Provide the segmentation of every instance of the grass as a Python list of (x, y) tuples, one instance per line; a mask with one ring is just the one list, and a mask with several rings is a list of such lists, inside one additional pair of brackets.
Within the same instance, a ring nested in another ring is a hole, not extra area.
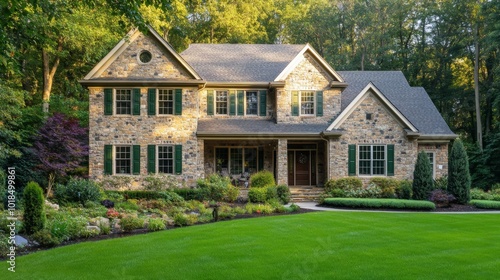
[(16, 261), (16, 273), (7, 272), (7, 262), (2, 263), (2, 275), (9, 273), (8, 279), (499, 279), (500, 224), (498, 214), (470, 214), (393, 213), (324, 212), (315, 212), (306, 214), (235, 220), (177, 229), (123, 238), (65, 246), (20, 257)]
[(323, 204), (330, 206), (358, 208), (379, 208), (402, 209), (427, 210), (435, 210), (435, 204), (429, 201), (410, 200), (396, 199), (381, 199), (359, 198), (325, 198)]

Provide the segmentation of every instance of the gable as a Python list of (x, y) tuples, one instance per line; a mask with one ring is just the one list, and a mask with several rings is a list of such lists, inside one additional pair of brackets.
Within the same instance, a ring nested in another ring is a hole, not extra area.
[[(110, 80), (152, 80), (170, 80), (183, 81), (197, 79), (201, 79), (191, 66), (184, 61), (167, 42), (160, 37), (151, 27), (147, 36), (137, 30), (132, 31), (103, 59), (94, 68), (83, 80), (101, 79)], [(145, 61), (141, 59), (141, 53), (147, 53), (151, 54), (150, 61)]]
[(287, 88), (297, 90), (325, 90), (329, 89), (330, 83), (336, 79), (321, 66), (314, 57), (307, 53), (302, 55), (301, 54), (301, 58), (290, 73), (289, 72), (285, 79)]

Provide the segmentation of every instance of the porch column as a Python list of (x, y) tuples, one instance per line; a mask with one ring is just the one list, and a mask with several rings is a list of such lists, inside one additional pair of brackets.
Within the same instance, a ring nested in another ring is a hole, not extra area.
[(205, 156), (204, 145), (204, 140), (197, 140), (198, 153), (197, 154), (197, 166), (198, 178), (204, 178), (205, 176), (206, 170), (205, 163), (205, 159), (204, 154)]
[(281, 184), (288, 185), (288, 163), (287, 154), (288, 156), (287, 147), (287, 139), (278, 139), (277, 160), (277, 173), (278, 171), (277, 178), (277, 184)]

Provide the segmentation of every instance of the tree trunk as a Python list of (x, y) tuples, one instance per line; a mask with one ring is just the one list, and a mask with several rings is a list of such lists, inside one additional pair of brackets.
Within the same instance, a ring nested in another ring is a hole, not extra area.
[[(60, 60), (61, 59), (57, 56), (51, 68), (50, 63), (50, 58), (47, 51), (44, 47), (42, 50), (43, 72), (43, 90), (42, 94), (43, 108), (43, 113), (48, 114), (49, 110), (49, 106), (51, 91), (53, 83), (54, 76), (57, 70)], [(58, 51), (62, 51), (62, 39), (60, 39), (58, 43)]]
[(475, 100), (476, 122), (476, 126), (477, 142), (481, 151), (483, 150), (482, 135), (481, 113), (480, 109), (479, 82), (479, 44), (478, 39), (479, 28), (478, 17), (476, 20), (474, 34), (475, 61), (474, 66), (474, 80)]
[(55, 180), (55, 173), (49, 173), (48, 182), (46, 197), (47, 198), (52, 197), (52, 188), (54, 184)]

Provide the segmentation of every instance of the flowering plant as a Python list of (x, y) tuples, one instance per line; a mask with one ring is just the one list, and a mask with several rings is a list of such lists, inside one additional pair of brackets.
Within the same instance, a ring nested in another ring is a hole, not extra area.
[(107, 210), (106, 216), (109, 218), (115, 218), (119, 217), (120, 213), (113, 208), (111, 208)]

